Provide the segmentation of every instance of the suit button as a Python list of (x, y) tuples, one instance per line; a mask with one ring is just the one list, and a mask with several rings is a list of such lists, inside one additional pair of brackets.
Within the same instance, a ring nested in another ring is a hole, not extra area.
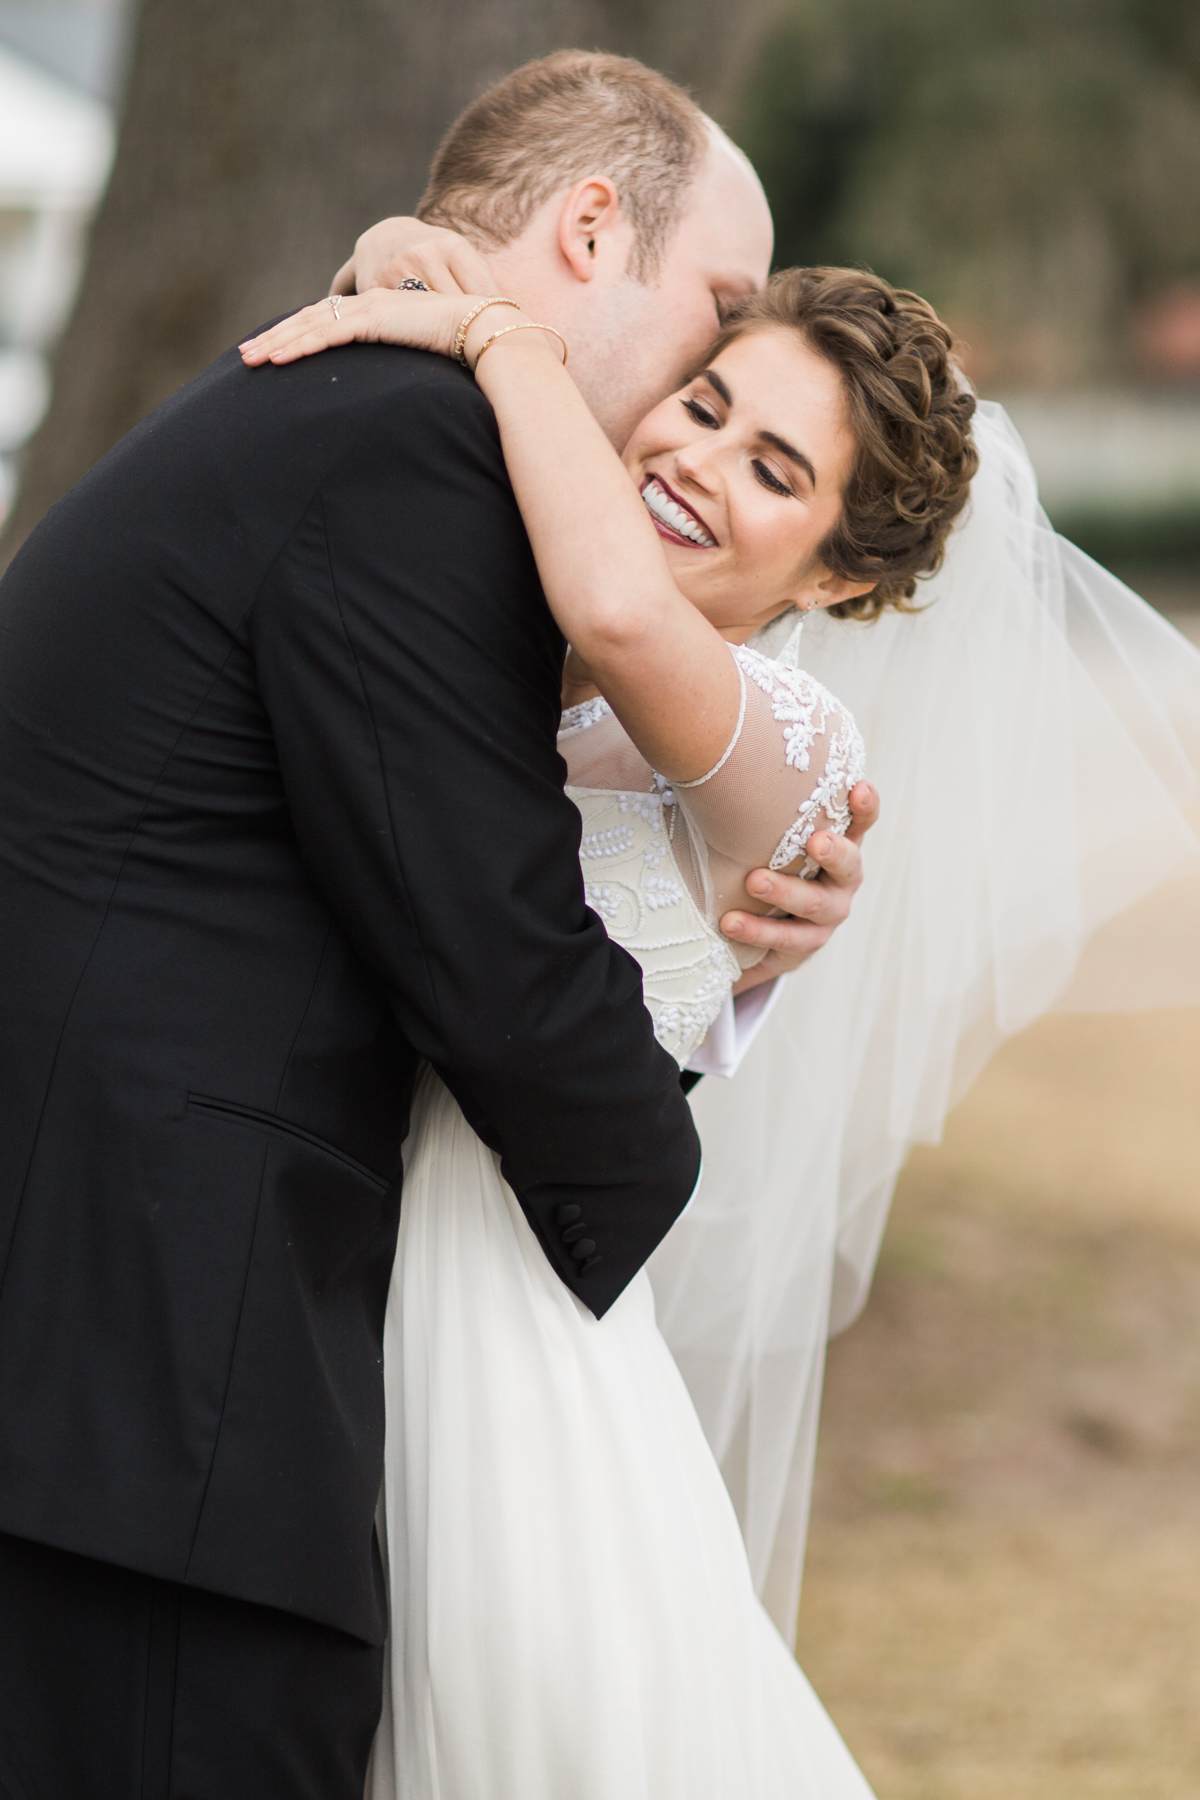
[(583, 1275), (596, 1264), (603, 1259), (601, 1255), (597, 1254), (592, 1256), (580, 1265), (578, 1271), (578, 1275)]
[(588, 1229), (584, 1221), (571, 1226), (562, 1232), (562, 1241), (569, 1244), (583, 1237)]
[(572, 1258), (581, 1261), (592, 1256), (596, 1249), (595, 1241), (585, 1237), (572, 1244), (570, 1251)]
[(563, 1204), (556, 1211), (556, 1223), (560, 1226), (566, 1226), (575, 1223), (581, 1216), (581, 1206), (574, 1204)]

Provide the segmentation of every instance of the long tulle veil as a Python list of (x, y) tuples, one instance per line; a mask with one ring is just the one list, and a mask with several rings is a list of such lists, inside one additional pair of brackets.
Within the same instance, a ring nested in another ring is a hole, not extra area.
[[(791, 978), (735, 1081), (705, 1080), (692, 1096), (706, 1154), (702, 1192), (651, 1264), (660, 1323), (684, 1374), (739, 1511), (756, 1581), (770, 1612), (790, 1640), (797, 1610), (826, 1337), (855, 1318), (868, 1289), (896, 1177), (912, 1144), (938, 1140), (945, 1116), (1001, 1041), (1053, 1006), (1092, 1009), (1200, 1003), (1200, 844), (1189, 812), (1200, 789), (1200, 653), (1123, 585), (1054, 533), (1038, 504), (1036, 479), (1021, 441), (1001, 408), (983, 402), (976, 421), (981, 463), (967, 514), (953, 533), (943, 569), (925, 585), (918, 617), (888, 616), (871, 626), (822, 618), (806, 623), (800, 660), (855, 711), (884, 810), (865, 850), (867, 877), (849, 923), (819, 956)], [(1165, 887), (1190, 883), (1194, 905), (1180, 905), (1162, 908)], [(786, 623), (762, 647), (788, 656)], [(1171, 921), (1191, 917), (1196, 929), (1172, 934)]]

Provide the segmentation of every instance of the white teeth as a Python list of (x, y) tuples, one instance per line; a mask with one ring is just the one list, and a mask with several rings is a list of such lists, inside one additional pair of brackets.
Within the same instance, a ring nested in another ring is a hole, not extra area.
[(694, 518), (675, 503), (656, 480), (652, 479), (643, 490), (642, 497), (649, 510), (678, 534), (703, 547), (715, 547), (715, 541), (697, 522)]

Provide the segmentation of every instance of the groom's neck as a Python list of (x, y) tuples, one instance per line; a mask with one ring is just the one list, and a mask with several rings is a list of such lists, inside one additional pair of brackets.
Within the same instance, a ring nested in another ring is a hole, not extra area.
[(530, 232), (501, 249), (484, 251), (496, 282), (495, 291), (515, 300), (530, 318), (554, 327), (566, 339), (570, 372), (586, 403), (616, 449), (622, 449), (632, 429), (647, 408), (636, 381), (630, 382), (630, 362), (623, 353), (618, 304), (609, 285), (578, 281), (557, 251), (557, 243)]

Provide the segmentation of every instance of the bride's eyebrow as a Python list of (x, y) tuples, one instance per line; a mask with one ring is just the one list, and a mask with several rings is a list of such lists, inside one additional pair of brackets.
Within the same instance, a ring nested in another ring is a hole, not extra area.
[(813, 487), (817, 484), (815, 470), (810, 460), (806, 455), (776, 433), (763, 429), (759, 434), (762, 440), (771, 446), (806, 473)]
[[(806, 473), (815, 490), (817, 483), (816, 472), (808, 456), (777, 434), (768, 430), (763, 430), (758, 433), (761, 439)], [(728, 384), (712, 367), (701, 371), (701, 376), (715, 391), (727, 407), (733, 408), (734, 399)]]
[(701, 378), (707, 381), (728, 408), (734, 405), (732, 393), (724, 380), (714, 369), (709, 368), (701, 371)]

